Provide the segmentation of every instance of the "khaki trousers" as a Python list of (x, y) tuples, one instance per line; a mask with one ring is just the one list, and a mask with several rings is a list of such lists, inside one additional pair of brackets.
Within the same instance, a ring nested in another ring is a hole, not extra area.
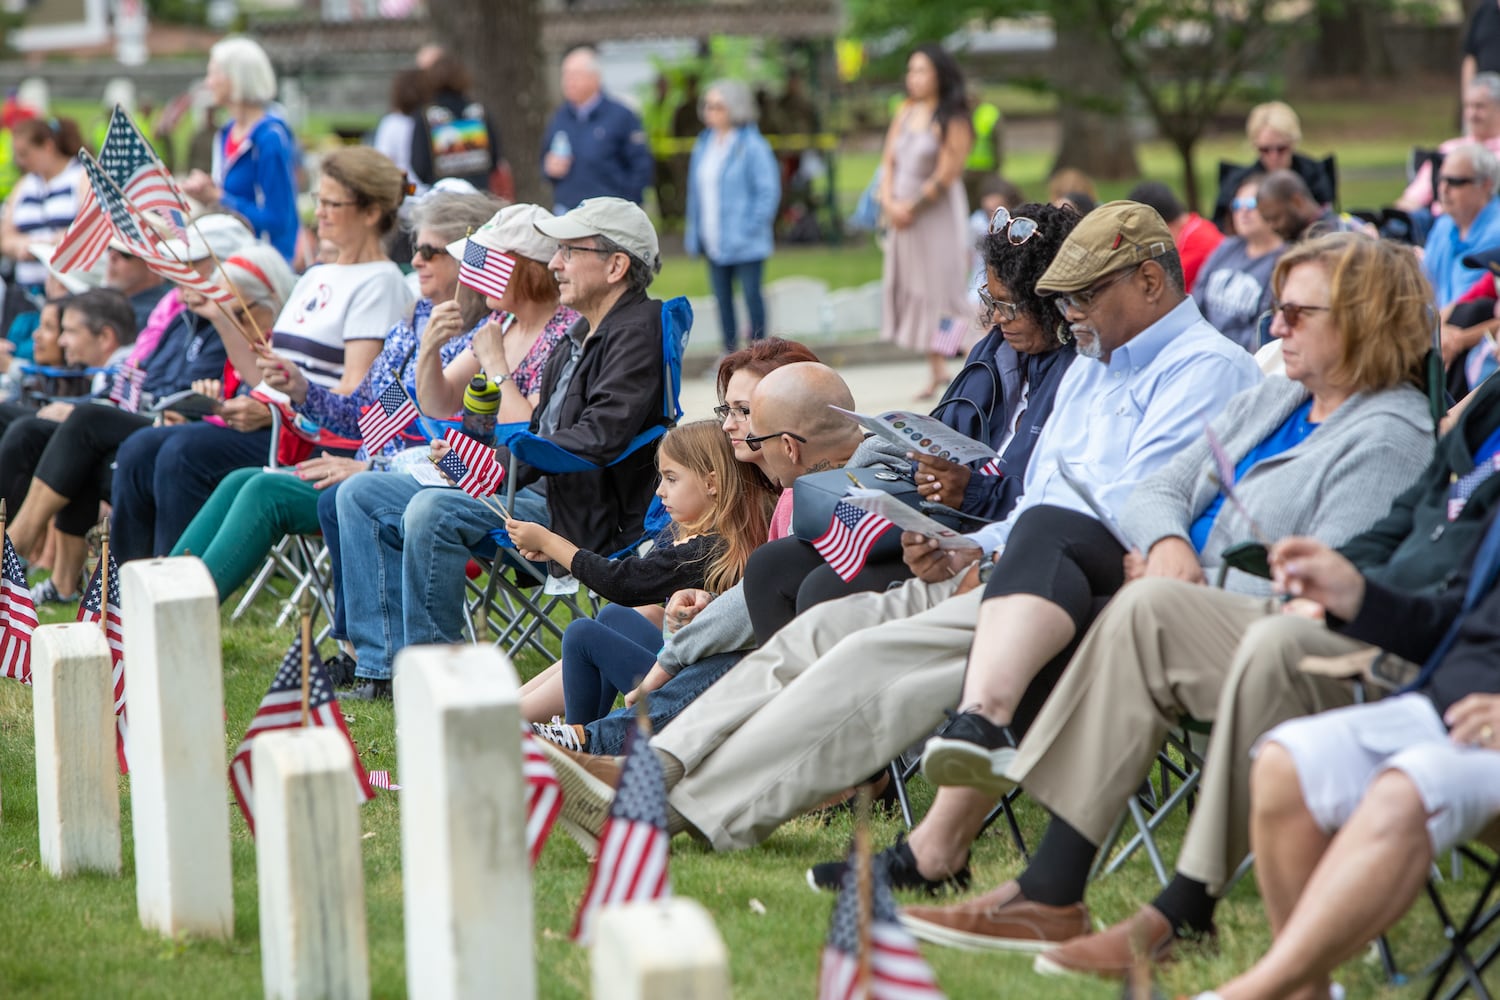
[(670, 794), (670, 803), (718, 850), (742, 849), (759, 843), (785, 821), (808, 810), (829, 795), (863, 781), (933, 729), (958, 700), (984, 588), (952, 598), (960, 576), (933, 586), (914, 579), (885, 592), (857, 594), (810, 608), (778, 632), (766, 645), (743, 659), (653, 738), (653, 746), (681, 760), (686, 773)]
[(1169, 580), (1143, 579), (1127, 585), (1097, 620), (1023, 742), (1010, 772), (1031, 795), (1093, 842), (1100, 845), (1150, 769), (1168, 728), (1185, 716), (1213, 724), (1199, 795), (1177, 863), (1178, 872), (1204, 883), (1218, 896), (1249, 850), (1249, 754), (1256, 738), (1281, 721), (1352, 703), (1352, 687), (1346, 681), (1303, 673), (1297, 666), (1304, 655), (1335, 656), (1372, 648), (1328, 631), (1320, 622), (1281, 614), (1275, 602)]

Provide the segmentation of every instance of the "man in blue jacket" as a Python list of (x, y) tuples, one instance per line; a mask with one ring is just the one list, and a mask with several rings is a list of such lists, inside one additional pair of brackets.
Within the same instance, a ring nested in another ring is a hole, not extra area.
[(617, 197), (639, 204), (653, 177), (653, 159), (639, 115), (603, 93), (597, 53), (590, 47), (579, 47), (569, 52), (562, 62), (561, 85), (564, 102), (554, 113), (543, 136), (541, 163), (544, 175), (554, 184), (554, 213), (560, 215), (593, 197)]

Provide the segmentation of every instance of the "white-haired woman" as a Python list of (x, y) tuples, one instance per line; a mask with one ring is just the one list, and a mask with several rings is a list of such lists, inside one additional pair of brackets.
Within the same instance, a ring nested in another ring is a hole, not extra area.
[(228, 37), (212, 46), (204, 84), (216, 106), (225, 110), (230, 120), (218, 130), (213, 148), (212, 176), (195, 169), (184, 182), (185, 193), (209, 206), (222, 206), (248, 219), (257, 236), (265, 238), (290, 262), (295, 252), (299, 223), (296, 204), (295, 141), (287, 123), (267, 108), (276, 93), (277, 79), (268, 56), (258, 44), (245, 37)]
[(773, 225), (780, 200), (780, 174), (776, 158), (756, 125), (757, 109), (749, 87), (736, 80), (720, 80), (709, 86), (701, 101), (700, 114), (707, 127), (700, 135), (691, 154), (687, 198), (685, 244), (689, 253), (706, 257), (712, 287), (718, 303), (725, 353), (735, 351), (738, 329), (734, 306), (734, 286), (738, 284), (746, 302), (752, 342), (767, 334), (761, 282), (764, 263), (773, 250)]

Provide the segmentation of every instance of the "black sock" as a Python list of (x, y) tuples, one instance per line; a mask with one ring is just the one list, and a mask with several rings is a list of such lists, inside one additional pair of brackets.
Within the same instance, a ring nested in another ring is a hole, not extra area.
[(1164, 914), (1178, 937), (1202, 935), (1213, 929), (1213, 916), (1218, 900), (1210, 894), (1205, 883), (1191, 879), (1181, 874), (1175, 874), (1173, 878), (1153, 902), (1153, 906)]
[(1028, 867), (1017, 879), (1023, 895), (1030, 901), (1056, 906), (1070, 905), (1082, 901), (1090, 867), (1099, 848), (1059, 817), (1054, 816), (1049, 823)]

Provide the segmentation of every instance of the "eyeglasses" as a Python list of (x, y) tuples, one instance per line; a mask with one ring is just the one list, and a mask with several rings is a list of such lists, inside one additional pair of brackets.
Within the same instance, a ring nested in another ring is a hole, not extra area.
[(1479, 178), (1475, 176), (1456, 176), (1440, 175), (1438, 180), (1440, 185), (1445, 185), (1451, 187), (1462, 187), (1477, 183)]
[(1089, 312), (1100, 295), (1112, 286), (1135, 272), (1143, 262), (1123, 269), (1108, 276), (1085, 289), (1076, 292), (1058, 295), (1054, 300), (1055, 305), (1065, 319), (1072, 310), (1083, 313)]
[(809, 443), (805, 437), (791, 432), (786, 431), (756, 436), (747, 436), (742, 442), (753, 452), (761, 452), (764, 442), (770, 440), (784, 436), (788, 436), (801, 443)]
[(726, 403), (714, 407), (713, 412), (721, 422), (728, 420), (733, 414), (737, 422), (749, 419), (751, 410), (747, 407), (731, 405)]
[(1025, 217), (1012, 217), (1006, 207), (1000, 206), (991, 217), (988, 231), (990, 235), (1005, 235), (1012, 246), (1022, 246), (1039, 231), (1039, 225), (1035, 220)]
[(1284, 303), (1273, 300), (1272, 306), (1266, 315), (1272, 315), (1279, 312), (1288, 328), (1297, 328), (1304, 313), (1330, 311), (1331, 306), (1306, 305), (1294, 303)]
[(704, 102), (703, 106), (704, 110), (726, 110), (727, 106), (724, 102), (716, 100), (709, 100)]
[(1016, 304), (1006, 301), (995, 299), (982, 283), (976, 290), (982, 306), (992, 317), (998, 315), (1000, 322), (1014, 322), (1019, 314), (1019, 308)]
[(609, 256), (613, 255), (616, 251), (607, 250), (596, 248), (564, 244), (560, 244), (558, 251), (564, 262), (571, 262), (574, 252), (584, 252)]
[(1258, 197), (1247, 197), (1241, 198), (1237, 197), (1232, 200), (1232, 208), (1236, 211), (1247, 211), (1256, 209), (1258, 204)]
[(444, 246), (436, 246), (429, 244), (423, 243), (415, 246), (413, 251), (415, 256), (419, 257), (425, 261), (430, 261), (437, 257), (445, 257), (450, 255)]
[(1291, 151), (1292, 147), (1286, 144), (1256, 146), (1257, 151), (1261, 156), (1276, 155), (1283, 155)]
[(339, 200), (320, 198), (317, 201), (319, 209), (331, 211), (346, 207), (354, 206), (359, 204), (358, 199), (344, 200)]

